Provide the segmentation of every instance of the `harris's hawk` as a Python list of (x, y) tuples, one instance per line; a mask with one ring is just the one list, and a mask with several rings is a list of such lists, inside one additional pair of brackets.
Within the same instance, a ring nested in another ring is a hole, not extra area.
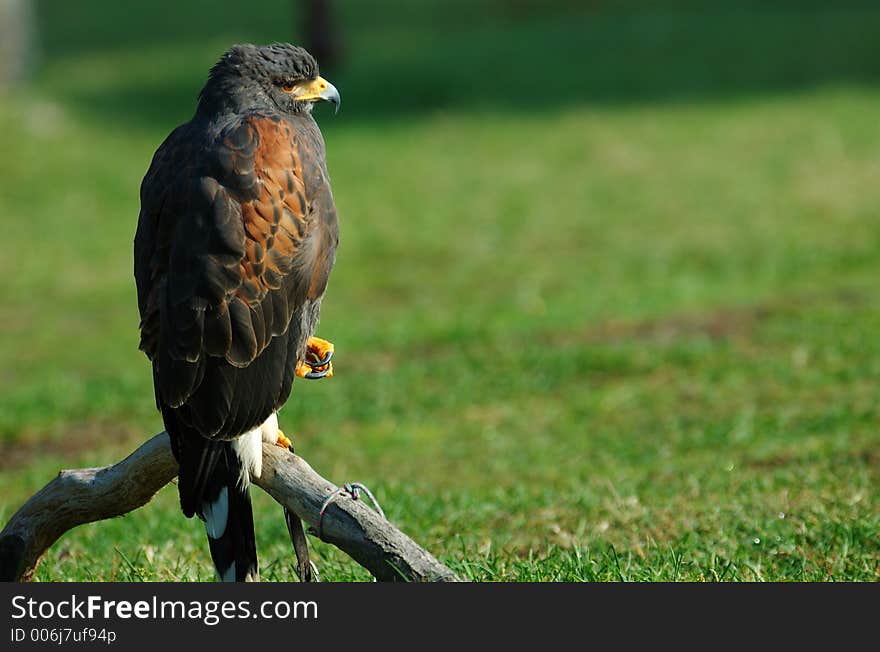
[(319, 377), (330, 374), (332, 345), (313, 336), (338, 241), (338, 223), (325, 160), (324, 140), (310, 112), (317, 101), (340, 102), (337, 90), (319, 75), (315, 59), (303, 49), (286, 43), (266, 46), (238, 45), (227, 51), (211, 70), (192, 119), (174, 130), (157, 150), (141, 187), (141, 207), (134, 247), (142, 349), (152, 363), (155, 396), (179, 466), (179, 495), (183, 514), (204, 520), (217, 577), (228, 582), (259, 578), (248, 481), (261, 473), (262, 441), (286, 442), (275, 415), (289, 397), (294, 376)]

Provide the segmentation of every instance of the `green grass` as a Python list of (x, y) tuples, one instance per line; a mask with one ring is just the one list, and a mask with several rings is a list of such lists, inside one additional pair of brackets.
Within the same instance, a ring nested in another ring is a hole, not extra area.
[[(880, 374), (880, 122), (880, 11), (870, 3), (777, 3), (771, 12), (754, 3), (577, 6), (487, 2), (482, 13), (427, 1), (404, 12), (389, 1), (368, 14), (359, 6), (345, 8), (349, 65), (330, 76), (345, 99), (338, 118), (321, 112), (343, 237), (318, 332), (337, 344), (336, 375), (330, 382), (297, 384), (280, 420), (314, 468), (337, 483), (357, 479), (369, 485), (393, 521), (465, 577), (477, 580), (869, 580), (880, 579), (878, 385)], [(63, 467), (109, 464), (162, 426), (153, 404), (148, 362), (137, 350), (137, 312), (130, 266), (139, 182), (160, 139), (189, 114), (207, 67), (231, 41), (290, 39), (289, 3), (263, 1), (263, 12), (220, 3), (209, 20), (185, 3), (135, 3), (124, 12), (96, 1), (40, 4), (46, 54), (33, 83), (0, 103), (0, 276), (0, 520)], [(201, 525), (179, 515), (175, 487), (167, 487), (150, 505), (125, 517), (79, 528), (54, 546), (38, 570), (39, 580), (193, 580), (213, 578)], [(254, 491), (258, 542), (264, 579), (291, 580), (294, 571), (280, 507)], [(324, 579), (369, 579), (364, 570), (320, 541), (314, 547)]]

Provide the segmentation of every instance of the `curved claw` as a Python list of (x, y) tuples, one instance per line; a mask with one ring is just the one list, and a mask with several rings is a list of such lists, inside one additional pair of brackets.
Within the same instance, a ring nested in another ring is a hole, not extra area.
[(333, 357), (334, 351), (332, 350), (328, 350), (324, 359), (312, 361), (306, 360), (306, 364), (314, 368), (327, 366)]
[(328, 364), (323, 370), (317, 371), (313, 370), (306, 373), (303, 377), (306, 379), (318, 379), (326, 377), (330, 372), (331, 368)]

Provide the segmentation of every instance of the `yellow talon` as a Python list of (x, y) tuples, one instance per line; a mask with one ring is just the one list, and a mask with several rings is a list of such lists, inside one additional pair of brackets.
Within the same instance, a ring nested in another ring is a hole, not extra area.
[(292, 441), (288, 439), (280, 429), (278, 429), (277, 434), (277, 438), (276, 445), (283, 448), (288, 449), (292, 448)]
[(310, 337), (307, 343), (307, 346), (310, 352), (314, 352), (319, 360), (324, 359), (329, 352), (333, 352), (335, 349), (333, 343), (323, 339), (315, 337)]
[[(332, 357), (334, 350), (334, 346), (331, 342), (315, 337), (310, 337), (307, 343), (307, 351), (305, 355), (305, 360), (298, 362), (295, 371), (295, 375), (301, 378), (314, 379), (332, 377), (333, 373)], [(324, 360), (326, 364), (318, 364)]]

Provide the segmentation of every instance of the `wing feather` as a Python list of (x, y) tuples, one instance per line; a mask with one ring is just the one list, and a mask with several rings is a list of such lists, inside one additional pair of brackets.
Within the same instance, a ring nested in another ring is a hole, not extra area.
[(216, 133), (206, 134), (203, 126), (191, 123), (173, 132), (156, 154), (142, 186), (140, 219), (135, 244), (135, 267), (141, 316), (141, 347), (153, 362), (157, 398), (163, 405), (181, 409), (186, 420), (206, 436), (237, 436), (254, 419), (286, 401), (293, 375), (292, 369), (310, 332), (335, 254), (338, 232), (320, 135), (311, 118), (297, 123), (279, 116), (252, 113), (235, 120)]

